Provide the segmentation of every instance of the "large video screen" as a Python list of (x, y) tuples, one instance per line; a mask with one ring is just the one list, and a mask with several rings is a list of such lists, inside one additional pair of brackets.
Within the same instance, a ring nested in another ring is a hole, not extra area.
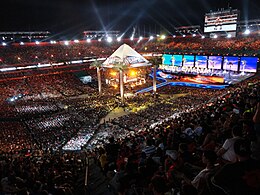
[(195, 59), (195, 67), (203, 68), (207, 68), (207, 56), (196, 56)]
[(211, 32), (228, 31), (236, 31), (237, 29), (237, 23), (239, 15), (239, 11), (237, 10), (222, 10), (224, 11), (214, 12), (213, 12), (205, 14), (204, 32), (207, 33)]
[(182, 55), (173, 55), (172, 58), (172, 65), (175, 66), (182, 66)]
[(205, 84), (222, 84), (224, 83), (224, 79), (223, 77), (211, 76), (205, 76), (197, 75), (196, 77), (192, 77), (186, 76), (182, 78), (181, 77), (181, 81), (191, 82)]
[(223, 69), (223, 70), (227, 70), (238, 71), (238, 57), (225, 56), (224, 58)]
[(222, 61), (222, 57), (220, 56), (209, 56), (208, 61), (208, 68), (211, 69), (221, 69)]
[(183, 60), (183, 66), (193, 67), (194, 66), (194, 62), (195, 56), (191, 55), (184, 55)]
[(172, 65), (172, 55), (166, 54), (165, 53), (162, 57), (162, 64), (165, 65)]
[(257, 72), (257, 64), (258, 58), (256, 57), (241, 57), (240, 64), (240, 71), (249, 72)]

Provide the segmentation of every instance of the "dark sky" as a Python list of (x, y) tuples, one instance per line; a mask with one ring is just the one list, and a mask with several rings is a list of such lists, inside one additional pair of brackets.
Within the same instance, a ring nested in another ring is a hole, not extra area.
[(227, 8), (228, 5), (241, 11), (241, 20), (248, 19), (260, 19), (260, 0), (1, 0), (0, 9), (0, 31), (21, 31), (48, 30), (54, 33), (61, 33), (72, 32), (79, 33), (85, 30), (100, 30), (104, 29), (109, 30), (132, 31), (133, 27), (136, 26), (148, 31), (159, 27), (168, 29), (174, 26), (180, 26), (196, 24), (203, 25), (204, 14), (211, 10), (215, 11), (221, 8)]

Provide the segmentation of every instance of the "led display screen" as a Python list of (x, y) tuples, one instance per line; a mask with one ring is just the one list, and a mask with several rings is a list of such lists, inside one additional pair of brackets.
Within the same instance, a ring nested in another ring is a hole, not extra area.
[(196, 56), (195, 59), (195, 67), (204, 68), (208, 67), (207, 66), (207, 56)]
[(183, 66), (193, 67), (194, 66), (194, 62), (195, 56), (191, 55), (184, 55), (183, 60)]
[(207, 13), (205, 16), (204, 31), (206, 33), (212, 32), (227, 31), (236, 31), (237, 29), (237, 23), (239, 15), (239, 11), (237, 10), (223, 10), (223, 11)]
[(211, 69), (221, 69), (222, 59), (222, 57), (220, 56), (209, 56), (208, 61), (208, 68)]
[(238, 71), (238, 57), (225, 56), (224, 58), (223, 69), (223, 70), (227, 70)]
[(165, 53), (162, 57), (162, 64), (165, 65), (172, 65), (172, 55), (166, 54)]
[(249, 72), (257, 72), (257, 64), (258, 58), (256, 57), (241, 57), (240, 64), (240, 71)]
[(182, 66), (182, 55), (173, 55), (172, 58), (172, 65), (175, 66)]

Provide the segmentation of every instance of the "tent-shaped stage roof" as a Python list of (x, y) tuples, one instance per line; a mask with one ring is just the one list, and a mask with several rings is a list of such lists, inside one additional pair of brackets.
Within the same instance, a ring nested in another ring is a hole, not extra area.
[(132, 67), (150, 66), (152, 64), (141, 55), (133, 49), (128, 45), (127, 44), (123, 44), (109, 57), (107, 58), (103, 64), (103, 67), (109, 68), (113, 68), (116, 63), (125, 63), (127, 66)]

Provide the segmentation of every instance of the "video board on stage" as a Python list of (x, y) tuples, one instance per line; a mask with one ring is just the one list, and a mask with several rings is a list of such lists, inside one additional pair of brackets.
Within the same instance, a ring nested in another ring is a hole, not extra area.
[(225, 56), (224, 59), (223, 66), (223, 70), (227, 70), (238, 71), (238, 59), (240, 58), (231, 56)]
[(240, 71), (243, 72), (257, 72), (257, 64), (258, 58), (256, 57), (241, 57), (240, 62)]
[(182, 55), (173, 55), (172, 58), (172, 65), (175, 66), (182, 66)]
[(195, 67), (203, 68), (207, 68), (207, 56), (196, 56), (195, 59)]
[(165, 65), (172, 65), (172, 55), (168, 54), (164, 54), (162, 57), (162, 64)]
[(206, 14), (205, 15), (204, 32), (207, 33), (211, 32), (230, 31), (236, 31), (237, 29), (237, 23), (239, 16), (239, 12), (238, 10), (234, 10), (228, 9), (229, 10), (224, 10), (215, 12), (211, 12)]
[(186, 76), (182, 78), (181, 77), (181, 81), (189, 82), (205, 84), (222, 84), (224, 83), (224, 79), (223, 77), (213, 76), (204, 76), (198, 75), (194, 77)]
[(195, 56), (193, 55), (184, 55), (183, 58), (183, 66), (192, 67), (194, 66), (194, 62)]
[(211, 69), (221, 69), (222, 61), (222, 57), (220, 56), (209, 56), (208, 61), (208, 68)]

